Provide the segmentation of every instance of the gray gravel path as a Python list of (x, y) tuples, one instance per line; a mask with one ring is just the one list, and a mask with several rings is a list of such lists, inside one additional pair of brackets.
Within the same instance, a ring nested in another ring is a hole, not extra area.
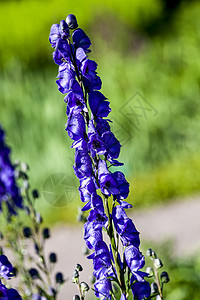
[[(159, 207), (140, 212), (132, 210), (130, 215), (135, 223), (138, 230), (141, 234), (141, 238), (143, 239), (161, 242), (169, 238), (174, 240), (176, 253), (178, 255), (188, 255), (200, 248), (200, 196), (198, 196), (193, 198), (175, 202)], [(52, 250), (56, 251), (58, 255), (59, 261), (56, 269), (61, 270), (69, 280), (63, 288), (60, 294), (59, 300), (71, 300), (74, 294), (77, 293), (76, 286), (70, 282), (76, 262), (82, 263), (84, 270), (81, 275), (81, 281), (85, 281), (88, 282), (89, 275), (92, 271), (92, 262), (82, 255), (82, 249), (84, 246), (83, 233), (82, 226), (75, 226), (77, 227), (65, 226), (52, 229), (52, 237), (47, 244), (47, 253)]]

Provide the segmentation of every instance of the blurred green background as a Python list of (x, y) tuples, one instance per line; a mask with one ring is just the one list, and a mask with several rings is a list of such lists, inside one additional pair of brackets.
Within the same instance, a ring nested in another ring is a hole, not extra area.
[[(71, 142), (65, 131), (66, 116), (63, 95), (58, 92), (56, 84), (57, 68), (52, 59), (52, 49), (48, 41), (48, 37), (51, 25), (65, 18), (70, 13), (76, 14), (80, 27), (84, 29), (92, 41), (91, 59), (95, 59), (99, 65), (98, 72), (103, 82), (102, 92), (110, 99), (112, 111), (110, 119), (114, 120), (112, 129), (123, 145), (120, 158), (125, 163), (122, 168), (131, 184), (130, 202), (138, 209), (170, 201), (175, 198), (180, 200), (186, 196), (200, 193), (200, 158), (199, 154), (200, 130), (199, 98), (200, 78), (200, 61), (199, 57), (200, 39), (200, 1), (156, 0), (99, 1), (33, 0), (0, 0), (0, 121), (7, 134), (7, 142), (12, 148), (12, 158), (27, 162), (30, 166), (30, 178), (32, 187), (40, 189), (41, 197), (37, 204), (47, 223), (52, 225), (56, 222), (75, 222), (77, 209), (80, 202), (77, 190), (78, 183), (73, 173), (74, 151), (70, 148)], [(168, 300), (175, 300), (199, 299), (199, 257), (179, 260), (173, 260), (172, 255), (164, 255), (173, 283), (168, 289)], [(60, 195), (60, 199), (55, 199), (55, 195)], [(147, 110), (141, 111), (141, 106)]]
[[(184, 196), (198, 193), (200, 188), (200, 160), (199, 156), (200, 126), (199, 102), (200, 68), (199, 52), (200, 40), (200, 1), (128, 0), (126, 2), (105, 0), (99, 1), (29, 0), (7, 1), (0, 1), (0, 120), (7, 133), (7, 142), (12, 148), (12, 158), (27, 162), (30, 166), (30, 176), (32, 187), (38, 187), (42, 196), (38, 204), (49, 223), (58, 221), (73, 222), (75, 218), (79, 197), (76, 191), (78, 183), (73, 173), (74, 152), (70, 148), (71, 142), (65, 131), (66, 116), (63, 95), (58, 92), (56, 84), (57, 68), (52, 59), (52, 49), (47, 39), (52, 23), (58, 23), (70, 13), (76, 14), (80, 27), (84, 29), (92, 41), (92, 50), (90, 57), (98, 62), (98, 72), (103, 82), (102, 92), (110, 99), (112, 111), (110, 119), (114, 120), (112, 128), (123, 145), (120, 158), (125, 163), (122, 168), (131, 184), (131, 192), (129, 200), (135, 207), (141, 208)], [(53, 199), (48, 200), (47, 194), (42, 193), (46, 190), (53, 193), (56, 184), (70, 193), (63, 195), (56, 205)], [(146, 116), (142, 111), (139, 104), (146, 108)], [(69, 196), (74, 195), (71, 199), (65, 200)]]

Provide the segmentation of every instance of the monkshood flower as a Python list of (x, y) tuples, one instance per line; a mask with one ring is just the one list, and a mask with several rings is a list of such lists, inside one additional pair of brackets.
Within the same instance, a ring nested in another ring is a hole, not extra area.
[[(54, 49), (53, 58), (59, 69), (57, 83), (59, 92), (66, 94), (64, 100), (67, 105), (66, 109), (67, 119), (66, 131), (73, 142), (71, 147), (75, 149), (75, 158), (74, 171), (80, 182), (79, 192), (81, 200), (84, 204), (83, 211), (89, 211), (87, 221), (84, 225), (84, 237), (87, 247), (94, 251), (88, 258), (93, 259), (94, 273), (96, 280), (94, 287), (96, 297), (103, 299), (112, 299), (113, 294), (112, 285), (112, 279), (118, 284), (121, 291), (121, 300), (125, 300), (131, 292), (138, 300), (150, 296), (149, 285), (143, 278), (148, 275), (140, 270), (144, 265), (144, 258), (139, 249), (140, 242), (139, 235), (131, 219), (126, 216), (125, 209), (130, 208), (130, 204), (124, 201), (129, 195), (129, 185), (121, 171), (110, 172), (110, 167), (124, 165), (118, 161), (121, 145), (111, 130), (109, 124), (112, 120), (106, 119), (111, 111), (110, 102), (100, 91), (102, 84), (101, 80), (97, 73), (97, 63), (88, 58), (91, 44), (90, 39), (78, 25), (75, 15), (69, 14), (66, 19), (57, 24), (52, 25), (49, 38), (50, 43)], [(109, 248), (105, 242), (102, 230), (106, 232), (110, 240)], [(131, 276), (127, 285), (125, 281), (126, 272)], [(122, 244), (122, 254), (119, 253), (119, 239)]]
[(0, 125), (0, 212), (2, 209), (2, 203), (5, 202), (7, 206), (10, 216), (13, 215), (17, 214), (17, 209), (19, 208), (23, 208), (23, 204), (19, 189), (16, 183), (14, 172), (14, 167), (11, 162), (10, 159), (10, 150), (5, 143), (4, 131), (3, 130)]
[(6, 286), (1, 283), (1, 280), (0, 282), (0, 299), (5, 300), (22, 300), (22, 299), (18, 292), (17, 291), (17, 290), (10, 288), (12, 289), (7, 289)]
[[(4, 255), (0, 255), (0, 277), (6, 279), (10, 279), (13, 275), (13, 268), (11, 263), (9, 262), (8, 258)], [(9, 300), (23, 300), (16, 290), (11, 288), (9, 289), (3, 284), (2, 283), (0, 279), (0, 299)]]
[(4, 255), (0, 255), (0, 276), (6, 279), (9, 279), (13, 276), (12, 271), (13, 273), (13, 268), (11, 263), (9, 262), (8, 258)]

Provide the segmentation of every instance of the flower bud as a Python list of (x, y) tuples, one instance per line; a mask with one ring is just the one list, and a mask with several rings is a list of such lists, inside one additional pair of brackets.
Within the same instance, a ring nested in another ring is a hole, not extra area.
[(15, 167), (19, 166), (20, 162), (19, 160), (15, 160), (14, 163), (14, 164)]
[(146, 273), (150, 274), (147, 276), (150, 277), (154, 276), (153, 268), (151, 267), (147, 267), (146, 269)]
[(153, 250), (150, 248), (146, 251), (146, 255), (151, 257), (152, 255)]
[(34, 279), (39, 279), (40, 278), (39, 274), (37, 270), (33, 268), (32, 267), (29, 271), (29, 273), (32, 278), (32, 279), (36, 280)]
[(16, 277), (18, 273), (18, 269), (15, 267), (14, 266), (12, 272), (15, 277)]
[(35, 216), (37, 224), (41, 224), (43, 221), (42, 217), (39, 212), (38, 213), (37, 211)]
[(63, 275), (61, 272), (57, 272), (59, 273), (56, 273), (55, 279), (56, 281), (56, 283), (61, 284), (64, 282)]
[(36, 254), (39, 254), (39, 247), (37, 243), (35, 243), (34, 246)]
[(89, 287), (87, 283), (83, 282), (80, 283), (81, 289), (84, 293), (85, 292), (89, 291)]
[(32, 232), (30, 227), (24, 227), (23, 230), (23, 234), (25, 238), (30, 238), (32, 236)]
[(70, 14), (66, 17), (66, 22), (68, 25), (70, 29), (74, 29), (78, 27), (78, 25), (77, 20), (75, 16), (76, 15)]
[(157, 257), (157, 255), (155, 251), (152, 251), (152, 256), (155, 260)]
[(79, 271), (78, 273), (77, 269), (75, 269), (73, 274), (73, 278), (78, 278), (79, 276)]
[(158, 258), (154, 259), (154, 263), (153, 261), (155, 267), (157, 268), (155, 269), (158, 269), (162, 267), (163, 265), (162, 261)]
[(29, 168), (28, 164), (27, 164), (24, 162), (21, 163), (21, 168), (23, 172), (25, 172), (29, 170)]
[(82, 271), (83, 269), (81, 265), (80, 264), (76, 264), (75, 270), (76, 269), (78, 271)]
[(23, 181), (23, 187), (25, 190), (29, 189), (29, 183), (27, 179)]
[(44, 228), (43, 231), (43, 238), (46, 239), (50, 238), (50, 232), (49, 228)]
[(80, 299), (79, 295), (74, 295), (73, 298), (73, 300), (80, 300)]
[(89, 279), (91, 284), (94, 284), (96, 280), (96, 277), (92, 274)]
[(56, 263), (57, 261), (57, 257), (56, 253), (52, 252), (53, 253), (50, 253), (49, 257), (49, 261), (52, 263)]
[(0, 230), (0, 240), (4, 240), (2, 239), (4, 238), (2, 232)]
[(30, 208), (28, 206), (24, 206), (25, 213), (29, 216), (30, 214)]
[(34, 198), (35, 199), (39, 198), (39, 194), (38, 190), (35, 189), (32, 191), (32, 195)]
[(88, 255), (90, 253), (88, 248), (85, 246), (82, 248), (82, 254), (84, 255)]
[(162, 282), (164, 283), (168, 283), (170, 281), (168, 273), (165, 271), (163, 271), (160, 276)]
[(60, 29), (61, 37), (63, 38), (67, 38), (65, 39), (69, 38), (70, 34), (68, 24), (63, 20), (61, 20), (60, 23)]
[(158, 293), (158, 287), (156, 283), (154, 281), (151, 285), (151, 294), (154, 294)]

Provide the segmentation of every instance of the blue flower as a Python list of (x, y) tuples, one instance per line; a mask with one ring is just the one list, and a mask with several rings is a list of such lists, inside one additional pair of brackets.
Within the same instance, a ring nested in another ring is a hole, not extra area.
[(63, 19), (60, 23), (60, 25), (58, 24), (53, 24), (51, 27), (49, 38), (49, 40), (53, 48), (56, 48), (58, 42), (60, 38), (65, 39), (67, 39), (69, 36), (69, 28), (67, 24)]
[(67, 63), (62, 63), (59, 67), (58, 80), (56, 80), (57, 86), (58, 84), (58, 89), (61, 93), (65, 94), (69, 92), (71, 88), (71, 86), (75, 78), (75, 73), (70, 67)]
[(91, 47), (91, 42), (89, 38), (82, 29), (79, 28), (75, 30), (72, 35), (73, 43), (73, 44), (76, 49), (80, 47), (84, 49), (87, 52), (91, 51), (89, 49), (90, 45)]
[(112, 271), (111, 257), (110, 256), (109, 250), (105, 242), (103, 241), (98, 241), (95, 246), (95, 251), (92, 255), (88, 256), (89, 259), (93, 259), (94, 275), (97, 279), (99, 279), (105, 277), (105, 278), (109, 276), (108, 275), (109, 271)]
[(140, 241), (139, 237), (139, 233), (136, 229), (135, 226), (130, 218), (128, 218), (125, 212), (123, 207), (119, 205), (118, 205), (113, 209), (112, 216), (115, 228), (121, 239), (124, 246), (126, 246), (130, 244), (134, 245), (135, 247), (139, 247)]
[[(69, 137), (73, 140), (77, 141), (84, 138), (85, 134), (85, 123), (83, 115), (80, 113), (76, 113), (76, 108), (72, 108), (71, 112), (68, 117), (67, 125), (66, 130), (68, 133)], [(74, 112), (75, 109), (75, 114)]]
[(91, 222), (94, 221), (94, 223), (102, 224), (102, 226), (104, 226), (106, 228), (107, 221), (108, 219), (105, 213), (104, 214), (104, 209), (103, 202), (100, 196), (95, 193), (93, 193), (91, 197), (91, 200), (87, 203), (83, 209), (86, 210), (86, 206), (88, 208), (92, 208), (90, 211), (89, 215), (87, 219), (87, 220)]
[(50, 31), (49, 40), (53, 48), (55, 48), (60, 37), (61, 37), (60, 32), (60, 28), (59, 24), (53, 24), (51, 27)]
[(6, 279), (11, 279), (9, 278), (13, 276), (12, 271), (13, 273), (13, 268), (11, 263), (9, 262), (8, 258), (4, 255), (0, 255), (0, 276)]
[(75, 15), (71, 14), (69, 14), (66, 18), (66, 22), (68, 25), (70, 29), (74, 29), (78, 27), (78, 25)]
[(79, 186), (80, 197), (82, 202), (86, 202), (90, 200), (91, 200), (91, 195), (94, 193), (96, 193), (96, 188), (93, 177), (85, 177), (80, 179), (80, 188)]
[(93, 175), (93, 172), (91, 160), (89, 155), (87, 151), (81, 150), (76, 149), (75, 152), (75, 160), (74, 171), (76, 175), (79, 179), (81, 179), (85, 177), (89, 177)]
[(110, 131), (110, 129), (109, 120), (102, 119), (101, 117), (96, 117), (98, 118), (95, 118), (96, 125), (96, 129), (100, 136), (102, 136), (104, 132)]
[(140, 273), (138, 273), (139, 277), (137, 277), (137, 271), (142, 268), (145, 264), (145, 259), (141, 252), (140, 252), (138, 248), (133, 245), (130, 245), (126, 247), (124, 253), (127, 265), (129, 268), (132, 274), (134, 274), (137, 280), (139, 281), (140, 277), (141, 279)]
[[(138, 300), (142, 300), (145, 298), (143, 297), (148, 298), (151, 294), (151, 289), (149, 283), (143, 280), (142, 282), (136, 282), (132, 285), (131, 285), (132, 292), (135, 297), (137, 297)], [(132, 284), (132, 282), (130, 283)]]
[(100, 90), (101, 88), (102, 83), (100, 77), (97, 75), (96, 70), (97, 66), (96, 62), (88, 59), (87, 59), (83, 61), (81, 67), (81, 72), (83, 76), (83, 82), (86, 90), (90, 92), (91, 92), (94, 90)]
[(88, 126), (88, 136), (89, 140), (88, 143), (88, 147), (91, 153), (92, 157), (95, 157), (96, 154), (100, 155), (104, 155), (106, 153), (106, 149), (104, 143), (97, 132), (96, 131), (95, 127), (92, 120), (90, 120)]
[(16, 183), (14, 172), (14, 168), (10, 160), (10, 150), (6, 145), (4, 141), (4, 132), (0, 125), (0, 212), (1, 210), (2, 201), (4, 201), (5, 202), (8, 208), (10, 215), (16, 215), (17, 213), (17, 208), (23, 208), (23, 204), (19, 189)]
[(119, 194), (119, 190), (117, 186), (117, 184), (111, 173), (108, 171), (107, 166), (105, 161), (100, 160), (99, 162), (98, 169), (98, 177), (100, 185), (100, 186), (102, 193), (103, 193), (108, 196), (115, 195)]
[(102, 240), (102, 224), (95, 222), (89, 222), (89, 221), (84, 224), (84, 237), (86, 244), (89, 249), (94, 249), (97, 242)]
[(60, 28), (59, 26), (60, 32), (60, 34), (62, 39), (66, 39), (69, 38), (70, 34), (69, 31), (69, 27), (65, 20), (61, 20), (60, 23)]
[(117, 186), (119, 190), (119, 197), (117, 196), (119, 199), (126, 199), (128, 197), (129, 191), (129, 183), (127, 182), (123, 173), (119, 171), (117, 171), (113, 173), (113, 176), (117, 184)]
[(107, 131), (102, 134), (102, 139), (105, 145), (106, 149), (108, 153), (108, 157), (107, 155), (108, 160), (111, 159), (117, 158), (119, 157), (121, 145), (114, 135), (111, 131)]
[(111, 281), (105, 278), (101, 278), (97, 280), (94, 285), (95, 296), (101, 299), (102, 300), (111, 300), (112, 296), (111, 295), (112, 288), (111, 283)]
[(19, 294), (16, 290), (11, 288), (12, 289), (7, 289), (6, 286), (1, 283), (1, 280), (0, 283), (0, 299), (5, 300), (22, 300), (21, 296)]
[(68, 42), (62, 39), (59, 39), (57, 42), (56, 51), (54, 52), (59, 53), (56, 55), (59, 55), (59, 58), (62, 62), (64, 59), (64, 62), (69, 62), (70, 64), (71, 54), (71, 50), (69, 44), (67, 43)]
[(101, 92), (97, 91), (93, 91), (89, 93), (89, 103), (92, 113), (95, 117), (107, 117), (111, 110), (109, 106), (110, 102), (105, 100), (107, 99)]

